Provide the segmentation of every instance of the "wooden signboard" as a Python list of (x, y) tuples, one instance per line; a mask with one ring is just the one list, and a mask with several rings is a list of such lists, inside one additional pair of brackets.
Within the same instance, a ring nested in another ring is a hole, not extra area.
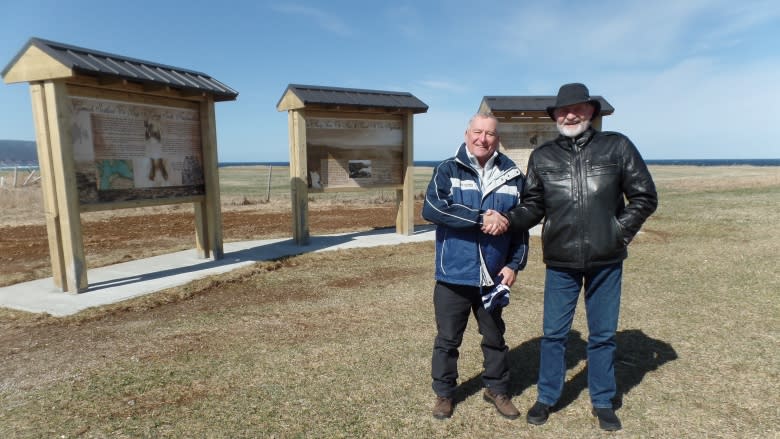
[(235, 100), (236, 92), (205, 74), (45, 40), (32, 38), (2, 72), (5, 83), (28, 81), (30, 85), (38, 155), (54, 283), (66, 292), (83, 292), (88, 289), (87, 268), (83, 247), (80, 217), (81, 212), (188, 202), (192, 202), (195, 210), (195, 242), (198, 256), (223, 258), (214, 101)]
[(293, 239), (300, 245), (308, 244), (308, 193), (315, 192), (363, 190), (369, 188), (395, 188), (398, 208), (396, 232), (407, 235), (412, 234), (414, 225), (413, 114), (427, 111), (427, 106), (409, 93), (299, 85), (289, 85), (276, 107), (280, 111), (288, 111), (292, 210), (293, 216)]

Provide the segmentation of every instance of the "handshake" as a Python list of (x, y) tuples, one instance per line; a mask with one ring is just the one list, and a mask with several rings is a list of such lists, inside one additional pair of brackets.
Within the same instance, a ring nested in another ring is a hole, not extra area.
[(501, 235), (507, 231), (509, 226), (509, 222), (507, 218), (499, 212), (491, 209), (489, 209), (483, 214), (483, 218), (481, 230), (484, 233), (495, 236)]

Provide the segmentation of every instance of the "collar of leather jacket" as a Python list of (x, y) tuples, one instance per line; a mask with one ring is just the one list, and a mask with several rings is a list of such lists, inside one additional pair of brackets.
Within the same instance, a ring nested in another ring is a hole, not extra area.
[(595, 128), (589, 127), (585, 132), (574, 138), (562, 135), (559, 136), (558, 143), (562, 146), (571, 149), (575, 150), (579, 150), (585, 147), (591, 140), (595, 133)]

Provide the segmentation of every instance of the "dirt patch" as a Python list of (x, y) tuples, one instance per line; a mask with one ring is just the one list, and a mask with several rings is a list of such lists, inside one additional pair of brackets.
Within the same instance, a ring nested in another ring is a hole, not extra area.
[[(133, 215), (106, 217), (82, 218), (83, 243), (88, 266), (93, 268), (182, 250), (194, 248), (195, 236), (194, 213), (185, 211), (174, 211), (169, 213), (154, 213), (147, 215)], [(0, 226), (0, 286), (51, 276), (51, 268), (46, 227), (38, 224)], [(311, 235), (319, 235), (395, 227), (396, 208), (393, 202), (366, 207), (330, 206), (309, 210), (309, 227)], [(290, 237), (292, 233), (292, 218), (289, 212), (264, 212), (261, 207), (256, 210), (239, 209), (223, 211), (223, 238), (225, 242)], [(420, 215), (421, 204), (417, 202), (415, 223), (425, 224)]]

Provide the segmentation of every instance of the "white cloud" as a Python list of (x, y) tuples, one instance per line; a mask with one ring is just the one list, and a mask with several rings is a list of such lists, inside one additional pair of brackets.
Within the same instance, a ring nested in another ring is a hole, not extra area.
[(722, 64), (713, 59), (699, 58), (685, 61), (659, 73), (635, 74), (607, 78), (596, 86), (610, 91), (606, 98), (616, 109), (615, 114), (604, 119), (604, 129), (621, 131), (630, 136), (646, 157), (657, 159), (692, 158), (776, 158), (780, 156), (780, 147), (770, 131), (777, 125), (777, 115), (771, 108), (780, 98), (780, 85), (776, 80), (780, 72), (780, 59), (766, 60), (734, 66)]
[(457, 83), (445, 80), (421, 80), (416, 82), (426, 88), (438, 90), (443, 91), (456, 92), (461, 93), (469, 89), (468, 87)]
[(311, 19), (321, 28), (329, 32), (342, 36), (350, 36), (353, 32), (342, 19), (337, 16), (316, 8), (294, 4), (283, 4), (279, 5), (272, 5), (271, 8), (278, 12), (290, 15), (295, 15)]
[(718, 2), (722, 9), (718, 10), (721, 19), (718, 26), (713, 27), (712, 36), (728, 36), (744, 32), (780, 18), (780, 3), (774, 0), (764, 0), (760, 1), (743, 2), (723, 1)]
[(417, 9), (406, 5), (390, 7), (385, 10), (385, 15), (393, 27), (395, 28), (396, 32), (407, 38), (416, 40), (422, 38), (424, 34), (424, 28), (423, 21)]
[(506, 12), (496, 25), (496, 40), (506, 55), (530, 64), (537, 63), (565, 68), (594, 69), (656, 65), (667, 65), (682, 57), (691, 56), (700, 50), (714, 50), (730, 45), (755, 26), (762, 25), (780, 17), (780, 4), (772, 1), (750, 2), (737, 5), (733, 1), (689, 0), (684, 2), (674, 1), (634, 2), (612, 1), (573, 5), (565, 2), (524, 4), (516, 9)]

